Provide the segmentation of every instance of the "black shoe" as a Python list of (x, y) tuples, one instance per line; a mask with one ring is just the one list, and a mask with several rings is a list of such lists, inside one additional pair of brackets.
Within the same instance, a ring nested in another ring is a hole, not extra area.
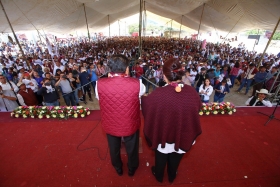
[(174, 181), (176, 177), (178, 172), (176, 170), (176, 174), (174, 178), (172, 179), (170, 178), (168, 179), (170, 183), (174, 183), (172, 182)]
[(119, 176), (122, 176), (123, 175), (123, 171), (122, 168), (115, 168), (116, 171)]
[(163, 178), (162, 180), (157, 179), (155, 171), (155, 166), (152, 166), (151, 169), (152, 173), (158, 182), (162, 183), (163, 182)]
[(128, 170), (128, 174), (130, 177), (134, 176), (135, 172), (137, 169), (138, 168), (133, 168), (135, 169), (130, 169)]
[(80, 106), (78, 102), (76, 105), (76, 106)]

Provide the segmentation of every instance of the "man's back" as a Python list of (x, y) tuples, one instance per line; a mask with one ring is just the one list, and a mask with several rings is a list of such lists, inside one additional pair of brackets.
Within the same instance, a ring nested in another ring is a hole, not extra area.
[(99, 80), (97, 86), (101, 112), (102, 121), (102, 125), (106, 133), (117, 136), (128, 136), (134, 133), (139, 128), (141, 123), (140, 114), (140, 103), (139, 99), (140, 83), (138, 79), (127, 77), (113, 77), (111, 78), (105, 78)]

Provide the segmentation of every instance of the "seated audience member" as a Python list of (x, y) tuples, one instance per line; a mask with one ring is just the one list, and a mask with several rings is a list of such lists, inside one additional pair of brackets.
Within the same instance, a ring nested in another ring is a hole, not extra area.
[(247, 106), (263, 106), (272, 107), (272, 105), (270, 101), (268, 100), (266, 100), (266, 95), (269, 95), (268, 90), (264, 89), (259, 90), (261, 91), (256, 91), (257, 95), (258, 96), (253, 96), (248, 99), (245, 103)]
[(21, 82), (18, 83), (19, 89), (19, 91), (17, 95), (18, 99), (19, 102), (21, 106), (34, 106), (38, 105), (38, 102), (36, 96), (31, 88), (27, 88), (25, 84)]
[(227, 80), (225, 79), (223, 79), (220, 83), (214, 86), (215, 93), (214, 98), (214, 102), (223, 102), (224, 100), (225, 95), (230, 92), (229, 85), (228, 87)]
[(9, 111), (13, 111), (16, 107), (17, 109), (18, 105), (16, 101), (17, 99), (13, 91), (11, 90), (2, 90), (2, 86), (0, 86), (0, 111), (2, 112)]
[(41, 88), (38, 90), (38, 94), (43, 96), (44, 100), (46, 106), (59, 106), (59, 95), (57, 91), (54, 86), (53, 87), (50, 80), (46, 78), (43, 83)]
[(72, 88), (73, 86), (69, 80), (66, 75), (61, 74), (60, 78), (55, 85), (56, 86), (60, 86), (63, 97), (67, 106), (70, 106), (70, 102), (72, 106), (76, 106), (75, 96), (73, 91)]

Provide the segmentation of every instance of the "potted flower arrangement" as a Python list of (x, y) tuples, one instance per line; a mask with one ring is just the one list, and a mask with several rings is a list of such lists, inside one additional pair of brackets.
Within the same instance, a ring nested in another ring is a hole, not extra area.
[(236, 110), (234, 104), (230, 103), (231, 102), (226, 102), (218, 103), (212, 102), (214, 103), (203, 103), (201, 109), (199, 113), (199, 115), (204, 115), (215, 114), (213, 115), (220, 114), (225, 114), (232, 115)]
[(11, 117), (20, 118), (20, 117), (25, 118), (29, 118), (27, 117), (41, 119), (45, 118), (50, 119), (48, 118), (59, 119), (67, 119), (70, 117), (78, 118), (79, 117), (84, 117), (91, 114), (90, 113), (89, 108), (85, 108), (82, 106), (74, 106), (72, 107), (62, 106), (19, 106), (12, 112), (11, 113)]

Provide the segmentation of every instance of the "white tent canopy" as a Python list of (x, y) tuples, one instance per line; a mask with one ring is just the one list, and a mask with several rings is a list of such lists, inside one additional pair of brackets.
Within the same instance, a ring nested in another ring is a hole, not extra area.
[[(111, 23), (123, 18), (130, 16), (139, 12), (140, 0), (1, 0), (7, 13), (13, 27), (15, 31), (35, 30), (35, 26), (39, 30), (61, 33), (69, 33), (77, 30), (86, 29), (85, 16), (83, 2), (85, 5), (85, 9), (87, 14), (88, 24), (91, 31), (108, 26), (108, 15)], [(258, 29), (273, 30), (280, 16), (280, 0), (145, 0), (145, 9), (158, 15), (172, 19), (180, 23), (182, 17), (182, 24), (194, 30), (198, 29), (204, 5), (204, 10), (200, 29), (203, 31), (210, 31), (214, 29), (224, 31), (239, 32), (245, 30)], [(5, 17), (3, 10), (0, 10), (0, 32), (12, 32)]]

